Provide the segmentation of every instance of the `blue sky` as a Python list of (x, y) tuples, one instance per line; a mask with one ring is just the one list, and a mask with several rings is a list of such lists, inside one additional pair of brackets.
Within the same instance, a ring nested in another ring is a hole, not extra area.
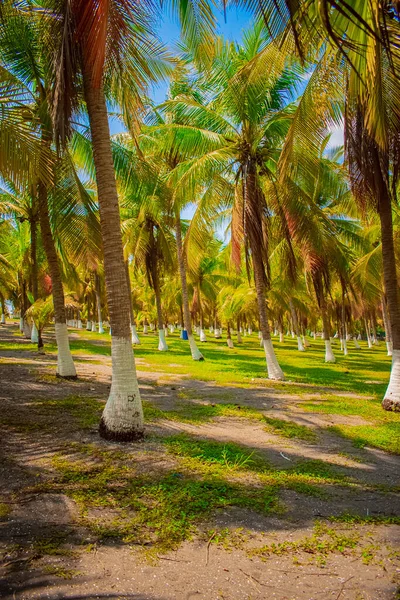
[[(232, 6), (227, 9), (226, 16), (226, 21), (222, 11), (216, 11), (217, 25), (217, 34), (221, 35), (230, 40), (239, 42), (241, 38), (241, 32), (251, 23), (251, 14), (242, 8)], [(158, 33), (162, 41), (167, 45), (170, 50), (174, 50), (174, 46), (179, 40), (180, 27), (176, 18), (172, 18), (166, 6), (160, 18), (160, 23)], [(158, 103), (164, 102), (167, 88), (167, 84), (163, 82), (153, 88), (150, 94), (153, 99)]]

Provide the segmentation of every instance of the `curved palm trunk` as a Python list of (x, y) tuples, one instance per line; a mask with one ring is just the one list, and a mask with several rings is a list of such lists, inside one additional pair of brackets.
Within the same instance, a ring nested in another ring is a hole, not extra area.
[(306, 351), (305, 350), (302, 340), (300, 336), (300, 332), (297, 315), (292, 299), (289, 300), (289, 305), (291, 313), (292, 320), (294, 333), (295, 333), (297, 340), (298, 347), (298, 351), (302, 352)]
[(188, 293), (186, 273), (186, 267), (183, 252), (182, 240), (181, 223), (179, 214), (177, 210), (175, 221), (175, 226), (177, 250), (177, 256), (181, 282), (182, 292), (182, 305), (183, 311), (184, 327), (187, 332), (192, 356), (193, 360), (204, 360), (203, 356), (196, 345), (192, 331), (191, 317), (189, 307)]
[(392, 366), (390, 380), (382, 404), (383, 408), (387, 410), (400, 411), (400, 311), (398, 285), (394, 245), (393, 234), (392, 208), (390, 198), (387, 194), (383, 194), (379, 201), (379, 214), (381, 226), (382, 253), (383, 261), (383, 276), (393, 345), (392, 358)]
[(64, 294), (60, 268), (49, 219), (47, 190), (45, 182), (40, 181), (38, 185), (38, 200), (39, 218), (42, 237), (42, 241), (48, 263), (52, 284), (52, 292), (54, 308), (55, 326), (55, 331), (58, 353), (57, 376), (68, 379), (76, 379), (77, 375), (70, 350), (66, 320), (66, 316)]
[(89, 70), (83, 72), (84, 90), (90, 125), (97, 186), (103, 247), (106, 290), (108, 307), (112, 332), (111, 352), (112, 358), (112, 383), (109, 397), (104, 410), (100, 424), (100, 435), (107, 439), (123, 441), (129, 441), (142, 438), (144, 432), (142, 407), (137, 378), (133, 351), (131, 343), (130, 315), (129, 311), (130, 293), (128, 288), (124, 261), (117, 188), (115, 178), (105, 97), (103, 87), (94, 87)]
[(326, 300), (322, 286), (320, 281), (320, 286), (316, 287), (316, 292), (318, 295), (319, 304), (321, 313), (322, 323), (323, 326), (322, 337), (324, 341), (325, 349), (325, 362), (333, 363), (337, 362), (333, 352), (331, 342), (331, 331), (330, 322), (327, 311), (327, 305)]

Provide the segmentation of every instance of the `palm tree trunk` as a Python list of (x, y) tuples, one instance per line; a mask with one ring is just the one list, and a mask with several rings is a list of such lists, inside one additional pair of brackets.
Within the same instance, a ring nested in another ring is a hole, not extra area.
[(200, 284), (198, 287), (198, 300), (199, 312), (200, 330), (199, 334), (201, 343), (202, 342), (206, 342), (207, 340), (206, 335), (204, 329), (203, 309), (202, 305), (201, 296)]
[(258, 249), (252, 247), (252, 258), (257, 300), (259, 313), (260, 325), (269, 378), (276, 380), (283, 380), (284, 376), (283, 372), (277, 360), (272, 343), (267, 315), (267, 310), (265, 296), (266, 291), (265, 284), (265, 278), (261, 255)]
[(188, 291), (186, 273), (186, 266), (183, 251), (181, 225), (180, 216), (177, 208), (175, 220), (175, 226), (177, 250), (177, 257), (180, 275), (182, 291), (182, 304), (183, 310), (184, 328), (187, 332), (192, 356), (193, 360), (204, 360), (203, 356), (197, 347), (192, 331), (191, 318), (189, 307)]
[(95, 290), (97, 307), (98, 315), (98, 332), (100, 333), (104, 333), (103, 323), (102, 321), (101, 300), (101, 295), (100, 278), (97, 272), (95, 272)]
[(37, 258), (37, 223), (36, 216), (32, 216), (29, 221), (30, 225), (30, 250), (31, 272), (31, 288), (34, 301), (38, 300), (38, 281)]
[(392, 340), (390, 323), (388, 315), (387, 306), (386, 300), (384, 295), (382, 295), (382, 314), (384, 323), (387, 351), (388, 356), (392, 356), (393, 346)]
[(388, 194), (383, 194), (379, 199), (379, 213), (381, 228), (381, 235), (383, 266), (383, 276), (393, 344), (392, 365), (390, 380), (382, 403), (383, 409), (400, 412), (400, 315), (399, 296), (393, 233), (392, 207), (390, 198)]
[(159, 338), (158, 351), (168, 351), (168, 346), (166, 342), (162, 309), (160, 289), (158, 271), (156, 264), (153, 270), (153, 283), (156, 302), (157, 318), (157, 322)]
[(3, 294), (0, 293), (1, 312), (1, 324), (5, 324), (6, 323), (5, 314), (6, 313), (5, 302)]
[(129, 302), (130, 296), (127, 281), (124, 261), (118, 198), (111, 147), (110, 135), (106, 102), (103, 87), (94, 85), (90, 71), (86, 69), (83, 74), (84, 92), (89, 118), (97, 186), (103, 249), (106, 290), (112, 337), (111, 351), (112, 357), (112, 383), (109, 397), (104, 410), (100, 424), (100, 435), (107, 439), (128, 441), (142, 438), (144, 433), (142, 408), (131, 341)]
[(134, 314), (132, 300), (131, 290), (131, 286), (128, 261), (125, 261), (125, 266), (127, 283), (129, 294), (129, 311), (131, 327), (131, 340), (132, 344), (138, 345), (140, 344), (140, 340), (137, 333), (136, 323), (134, 318)]
[(229, 348), (233, 348), (234, 347), (233, 342), (231, 336), (231, 325), (229, 321), (228, 320), (227, 327), (227, 344)]
[(66, 320), (65, 304), (63, 287), (60, 268), (57, 254), (51, 229), (48, 208), (48, 197), (46, 184), (41, 180), (38, 185), (38, 204), (40, 225), (42, 237), (42, 241), (46, 256), (52, 282), (52, 292), (54, 308), (55, 326), (55, 331), (58, 353), (57, 376), (68, 379), (76, 379), (77, 375), (70, 350)]
[(300, 333), (297, 315), (292, 299), (289, 300), (289, 305), (291, 313), (293, 325), (293, 329), (297, 338), (298, 350), (298, 351), (303, 352), (305, 351), (300, 335)]
[(241, 322), (239, 317), (237, 320), (237, 343), (240, 344), (242, 343), (241, 330), (240, 332), (241, 326)]

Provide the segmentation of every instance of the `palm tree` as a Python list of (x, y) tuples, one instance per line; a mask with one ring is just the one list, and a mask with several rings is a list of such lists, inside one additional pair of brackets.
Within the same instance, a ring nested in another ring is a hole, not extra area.
[[(399, 291), (393, 235), (393, 205), (397, 203), (396, 192), (398, 178), (397, 159), (399, 151), (400, 129), (400, 98), (398, 82), (400, 71), (400, 57), (397, 50), (400, 31), (400, 7), (392, 1), (364, 0), (339, 1), (325, 0), (317, 5), (317, 0), (304, 0), (291, 4), (281, 0), (271, 0), (267, 2), (271, 11), (263, 3), (263, 13), (266, 17), (269, 30), (279, 43), (287, 37), (287, 29), (291, 29), (294, 34), (295, 45), (303, 58), (311, 50), (314, 56), (323, 53), (330, 65), (329, 74), (325, 79), (331, 93), (326, 94), (325, 111), (319, 111), (320, 121), (327, 115), (332, 116), (332, 100), (340, 89), (345, 100), (344, 120), (346, 148), (346, 155), (354, 197), (364, 209), (368, 204), (379, 216), (381, 231), (384, 282), (393, 346), (393, 355), (391, 377), (382, 405), (387, 410), (400, 411), (400, 314)], [(315, 139), (315, 127), (311, 117), (302, 120), (300, 128), (303, 139), (302, 149), (306, 149)], [(302, 159), (304, 165), (308, 155), (306, 150)], [(336, 76), (339, 72), (344, 73), (344, 78)]]
[[(106, 100), (106, 85), (124, 111), (127, 123), (132, 126), (134, 113), (141, 106), (140, 95), (149, 80), (155, 80), (165, 73), (165, 53), (151, 34), (152, 20), (149, 5), (140, 6), (131, 0), (115, 0), (104, 2), (93, 0), (86, 2), (64, 0), (55, 4), (51, 35), (54, 64), (54, 80), (53, 113), (57, 138), (63, 143), (68, 137), (71, 115), (77, 104), (77, 80), (79, 71), (83, 82), (83, 93), (89, 118), (97, 187), (104, 256), (104, 267), (109, 315), (112, 332), (112, 349), (113, 377), (110, 395), (101, 419), (100, 432), (104, 438), (125, 441), (141, 438), (143, 434), (143, 417), (131, 341), (130, 318), (130, 296), (124, 259), (117, 191), (112, 154)], [(211, 33), (213, 18), (204, 1), (200, 11), (184, 3), (178, 4), (185, 35), (197, 37), (198, 32)]]
[[(244, 35), (244, 44), (241, 49), (217, 40), (216, 45), (216, 58), (210, 78), (210, 90), (211, 100), (206, 105), (192, 95), (183, 93), (161, 107), (169, 115), (173, 114), (173, 120), (165, 125), (166, 140), (173, 139), (174, 146), (187, 155), (186, 161), (176, 165), (172, 179), (177, 190), (190, 190), (194, 198), (196, 190), (213, 182), (215, 191), (224, 173), (234, 173), (234, 198), (232, 212), (232, 242), (234, 246), (244, 245), (253, 268), (263, 342), (270, 378), (281, 380), (284, 376), (276, 358), (272, 344), (267, 314), (266, 295), (268, 287), (268, 218), (272, 209), (283, 217), (282, 212), (273, 193), (276, 163), (290, 120), (291, 109), (287, 107), (288, 97), (294, 93), (298, 77), (296, 69), (285, 69), (286, 55), (269, 44), (261, 23)], [(257, 60), (260, 53), (264, 53), (262, 64)], [(217, 202), (221, 200), (218, 193), (213, 191)], [(273, 67), (267, 70), (266, 65)], [(163, 126), (157, 129), (158, 134)]]
[[(29, 116), (38, 139), (39, 167), (35, 175), (31, 174), (28, 186), (37, 186), (32, 196), (35, 207), (32, 212), (36, 217), (36, 210), (39, 217), (42, 243), (45, 251), (52, 281), (52, 290), (55, 314), (55, 328), (58, 352), (57, 375), (69, 379), (76, 379), (76, 372), (69, 346), (68, 333), (66, 322), (64, 295), (60, 267), (50, 223), (48, 199), (49, 177), (54, 181), (56, 177), (55, 167), (56, 161), (51, 150), (52, 134), (47, 100), (49, 93), (49, 81), (45, 79), (49, 69), (45, 59), (44, 47), (39, 31), (34, 22), (16, 9), (9, 8), (0, 31), (0, 46), (6, 61), (2, 68), (9, 71), (9, 77), (13, 78), (15, 87), (19, 83), (20, 95), (25, 97), (23, 108)], [(34, 226), (32, 226), (32, 252), (35, 252), (36, 239)], [(36, 283), (33, 295), (37, 294)], [(16, 104), (21, 108), (17, 97)]]

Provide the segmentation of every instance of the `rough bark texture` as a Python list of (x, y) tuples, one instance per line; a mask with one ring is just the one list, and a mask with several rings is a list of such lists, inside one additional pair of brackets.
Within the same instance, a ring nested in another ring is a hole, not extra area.
[[(248, 224), (246, 232), (248, 236), (251, 252), (257, 300), (259, 315), (260, 327), (263, 339), (269, 377), (275, 379), (283, 379), (284, 377), (276, 358), (271, 341), (270, 329), (267, 316), (266, 295), (266, 276), (259, 230), (263, 216), (256, 187), (256, 175), (255, 166), (250, 167), (246, 178), (245, 191), (245, 203), (246, 207)], [(260, 223), (256, 223), (257, 219), (260, 219)]]
[[(60, 340), (57, 339), (57, 325), (66, 325), (66, 316), (64, 294), (60, 268), (57, 254), (51, 229), (48, 208), (48, 200), (46, 184), (41, 180), (38, 185), (38, 204), (40, 225), (43, 245), (45, 252), (52, 282), (52, 291), (58, 351), (58, 367), (57, 376), (67, 379), (76, 379), (77, 377), (72, 357), (70, 352), (68, 338), (66, 345), (63, 339), (63, 351), (61, 352), (59, 345)], [(63, 363), (66, 360), (66, 364), (65, 369)]]
[[(136, 374), (131, 343), (130, 316), (130, 291), (128, 287), (124, 260), (118, 198), (111, 147), (110, 135), (105, 97), (103, 88), (93, 86), (90, 74), (87, 69), (84, 73), (84, 89), (90, 125), (98, 195), (102, 238), (107, 301), (113, 338), (127, 342), (132, 353), (132, 360), (128, 360), (122, 373), (117, 368), (116, 363), (113, 359), (113, 381), (109, 399), (106, 406), (100, 430), (101, 435), (108, 439), (136, 439), (143, 435), (143, 424), (140, 395), (135, 393), (136, 410), (132, 411), (125, 410), (120, 412), (128, 419), (132, 419), (130, 423), (122, 423), (121, 420), (111, 418), (110, 414), (116, 405), (112, 396), (113, 386), (122, 390), (118, 403), (121, 405), (130, 401), (125, 389), (119, 386), (116, 378), (123, 375), (131, 380), (133, 386), (136, 382)], [(112, 344), (112, 351), (118, 347)]]
[(30, 249), (31, 271), (31, 288), (34, 301), (38, 300), (38, 281), (37, 258), (37, 224), (36, 217), (32, 216), (30, 220), (30, 232), (31, 242)]
[(393, 346), (393, 361), (390, 381), (382, 404), (383, 408), (387, 410), (400, 411), (400, 382), (398, 378), (397, 367), (398, 354), (400, 351), (400, 315), (399, 296), (393, 233), (392, 207), (389, 195), (383, 194), (379, 201), (379, 213), (381, 228), (382, 254), (383, 262), (383, 275)]
[(183, 250), (180, 214), (177, 211), (175, 221), (175, 227), (177, 251), (177, 255), (182, 291), (182, 303), (184, 327), (188, 334), (192, 355), (195, 360), (204, 360), (204, 359), (197, 347), (193, 337), (190, 311), (189, 306), (188, 292), (185, 260)]

